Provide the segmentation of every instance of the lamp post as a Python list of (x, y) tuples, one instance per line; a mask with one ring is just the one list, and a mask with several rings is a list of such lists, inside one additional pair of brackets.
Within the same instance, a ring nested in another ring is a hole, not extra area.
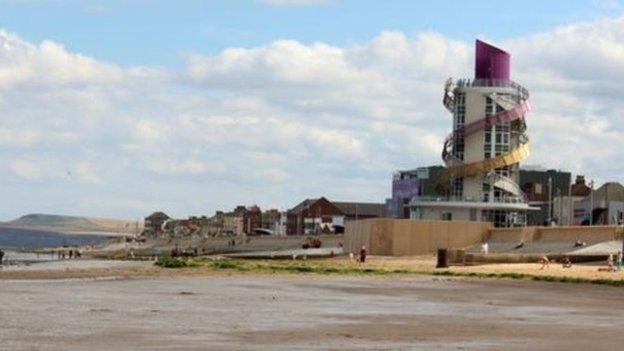
[[(621, 222), (621, 230), (620, 232), (622, 236), (622, 252), (624, 255), (624, 218), (623, 219)], [(623, 213), (621, 216), (624, 217), (624, 215)], [(619, 217), (618, 215), (618, 219), (619, 221)]]
[(548, 222), (548, 226), (550, 226), (552, 223), (552, 177), (549, 177), (548, 182), (548, 189), (549, 193), (548, 204), (548, 219), (547, 217)]
[(571, 181), (568, 187), (568, 196), (569, 210), (568, 217), (569, 215), (568, 226), (572, 226), (574, 222), (574, 202), (572, 199), (572, 184)]
[(563, 198), (562, 193), (560, 188), (557, 188), (556, 194), (559, 202), (559, 206), (557, 220), (557, 225), (563, 225), (562, 221), (563, 215)]
[(593, 224), (593, 213), (594, 201), (593, 197), (594, 193), (594, 183), (593, 179), (590, 183), (590, 190), (591, 188), (590, 197), (590, 218), (589, 225), (592, 226)]

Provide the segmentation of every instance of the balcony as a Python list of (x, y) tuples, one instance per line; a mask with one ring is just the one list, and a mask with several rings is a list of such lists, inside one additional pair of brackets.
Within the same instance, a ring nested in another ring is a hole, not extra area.
[(479, 203), (506, 204), (527, 204), (521, 197), (511, 196), (507, 196), (490, 199), (493, 201), (488, 201), (485, 196), (481, 197), (470, 197), (448, 196), (441, 196), (437, 197), (433, 196), (417, 196), (412, 198), (410, 204), (415, 205), (419, 203), (428, 202), (456, 202)]

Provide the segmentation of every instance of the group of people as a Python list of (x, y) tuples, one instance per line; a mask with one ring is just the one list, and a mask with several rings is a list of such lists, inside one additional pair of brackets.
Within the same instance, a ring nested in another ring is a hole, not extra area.
[[(539, 263), (541, 264), (540, 270), (542, 270), (550, 267), (551, 261), (546, 254), (539, 259)], [(559, 262), (562, 264), (562, 268), (571, 268), (572, 266), (572, 262), (568, 256), (566, 256)]]
[[(197, 247), (190, 247), (190, 246), (186, 249), (185, 250), (181, 250), (178, 245), (177, 243), (171, 251), (170, 255), (172, 258), (183, 257), (196, 257), (199, 255), (199, 251)], [(202, 248), (202, 255), (204, 252), (204, 248)]]
[(367, 251), (366, 246), (362, 246), (357, 257), (356, 256), (352, 251), (349, 255), (350, 262), (351, 261), (356, 260), (357, 262), (364, 263), (366, 260), (367, 255)]
[(82, 254), (81, 253), (78, 249), (72, 249), (66, 250), (62, 249), (64, 250), (58, 250), (57, 253), (57, 257), (59, 260), (66, 259), (76, 259), (81, 258)]
[[(610, 254), (607, 259), (607, 268), (599, 268), (600, 271), (604, 271), (611, 272), (621, 271), (623, 266), (624, 254), (620, 249), (616, 255)], [(539, 262), (541, 265), (540, 269), (549, 268), (551, 261), (546, 254), (540, 258)], [(572, 263), (569, 257), (565, 256), (561, 261), (563, 268), (572, 268)]]
[(621, 271), (623, 263), (623, 253), (620, 249), (617, 254), (614, 261), (614, 255), (612, 254), (609, 255), (607, 261), (607, 270), (611, 272), (620, 271)]

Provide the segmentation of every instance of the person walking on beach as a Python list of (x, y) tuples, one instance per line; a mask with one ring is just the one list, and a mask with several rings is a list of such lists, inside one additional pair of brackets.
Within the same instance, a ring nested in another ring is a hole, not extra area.
[(543, 270), (545, 268), (549, 268), (550, 262), (549, 258), (545, 255), (546, 256), (542, 256), (540, 260), (541, 266), (540, 270)]
[(569, 257), (565, 256), (562, 262), (562, 267), (565, 268), (570, 268), (572, 267), (572, 263)]
[(0, 251), (0, 266), (1, 264), (2, 266), (3, 260), (5, 253), (1, 248)]
[(607, 267), (608, 265), (607, 271), (612, 272), (616, 271), (615, 270), (614, 263), (613, 254), (611, 254), (608, 256), (607, 263)]

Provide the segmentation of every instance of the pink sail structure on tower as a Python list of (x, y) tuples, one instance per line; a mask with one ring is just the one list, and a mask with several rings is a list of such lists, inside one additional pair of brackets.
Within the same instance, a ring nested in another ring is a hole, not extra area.
[(475, 77), (477, 79), (499, 80), (506, 81), (510, 80), (510, 54), (496, 47), (477, 39), (476, 42)]

